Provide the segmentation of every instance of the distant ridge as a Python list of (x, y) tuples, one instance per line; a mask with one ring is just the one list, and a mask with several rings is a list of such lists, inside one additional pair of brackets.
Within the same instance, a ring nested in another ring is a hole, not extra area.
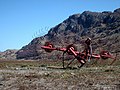
[(16, 59), (16, 52), (19, 50), (13, 49), (8, 49), (8, 50), (1, 52), (0, 53), (0, 58), (5, 59), (12, 59), (10, 60)]

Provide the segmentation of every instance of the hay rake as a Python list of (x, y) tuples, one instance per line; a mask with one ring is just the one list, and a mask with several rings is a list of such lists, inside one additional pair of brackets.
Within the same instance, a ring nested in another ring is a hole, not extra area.
[[(40, 47), (46, 51), (46, 52), (50, 53), (55, 50), (60, 51), (64, 52), (63, 53), (62, 56), (63, 56), (62, 60), (63, 66), (63, 68), (66, 68), (69, 67), (69, 66), (76, 58), (81, 65), (77, 67), (82, 68), (80, 67), (84, 66), (84, 64), (88, 61), (86, 60), (88, 56), (89, 57), (92, 59), (94, 58), (95, 59), (101, 59), (99, 58), (104, 59), (108, 59), (109, 58), (113, 59), (111, 63), (109, 64), (111, 65), (116, 61), (117, 53), (116, 56), (113, 56), (110, 52), (103, 50), (98, 54), (94, 53), (91, 54), (93, 55), (88, 54), (87, 56), (85, 52), (86, 51), (81, 52), (77, 51), (76, 47), (72, 44), (68, 45), (67, 47), (63, 48), (54, 47), (54, 45), (52, 43), (48, 42), (46, 42), (45, 45), (44, 45)], [(74, 57), (74, 59), (69, 62), (66, 67), (65, 66), (65, 58), (64, 57), (66, 53), (69, 55), (73, 55)]]

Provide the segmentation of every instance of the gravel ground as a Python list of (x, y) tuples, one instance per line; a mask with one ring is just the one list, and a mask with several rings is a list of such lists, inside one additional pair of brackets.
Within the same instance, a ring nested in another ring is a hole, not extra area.
[(96, 67), (84, 67), (80, 69), (63, 69), (59, 68), (35, 67), (31, 69), (29, 68), (24, 67), (22, 68), (15, 67), (11, 69), (1, 69), (0, 72), (0, 90), (120, 90), (120, 66), (118, 65), (119, 66), (114, 66)]

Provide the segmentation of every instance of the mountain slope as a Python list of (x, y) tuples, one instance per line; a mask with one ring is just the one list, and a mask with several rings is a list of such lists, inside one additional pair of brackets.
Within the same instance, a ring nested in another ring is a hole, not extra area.
[(109, 11), (101, 12), (96, 12), (86, 11), (81, 14), (76, 14), (72, 15), (61, 23), (54, 27), (49, 30), (48, 34), (44, 35), (44, 36), (33, 39), (29, 44), (23, 47), (17, 53), (17, 59), (23, 59), (21, 58), (28, 59), (37, 59), (50, 58), (52, 59), (57, 58), (53, 56), (55, 55), (59, 55), (60, 53), (55, 51), (55, 52), (50, 53), (48, 57), (48, 55), (45, 51), (40, 48), (41, 45), (45, 45), (43, 44), (47, 41), (49, 41), (52, 43), (56, 46), (59, 46), (66, 47), (66, 45), (73, 43), (76, 45), (80, 52), (83, 47), (83, 43), (86, 37), (88, 37), (92, 38), (92, 41), (93, 49), (96, 50), (100, 47), (101, 47), (104, 49), (106, 49), (112, 52), (120, 52), (120, 8), (117, 9), (113, 11), (115, 12), (107, 12)]

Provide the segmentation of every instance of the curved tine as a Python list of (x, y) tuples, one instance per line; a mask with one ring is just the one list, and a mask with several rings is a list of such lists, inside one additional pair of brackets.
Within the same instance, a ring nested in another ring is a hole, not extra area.
[(77, 67), (80, 68), (84, 66), (86, 64), (84, 63), (83, 63), (79, 66)]
[(64, 65), (64, 54), (67, 52), (63, 52), (62, 58), (63, 68), (65, 68)]
[(116, 55), (112, 62), (109, 64), (112, 65), (117, 59), (117, 52)]
[(70, 61), (66, 67), (67, 69), (68, 67), (75, 59), (74, 57), (74, 59)]

